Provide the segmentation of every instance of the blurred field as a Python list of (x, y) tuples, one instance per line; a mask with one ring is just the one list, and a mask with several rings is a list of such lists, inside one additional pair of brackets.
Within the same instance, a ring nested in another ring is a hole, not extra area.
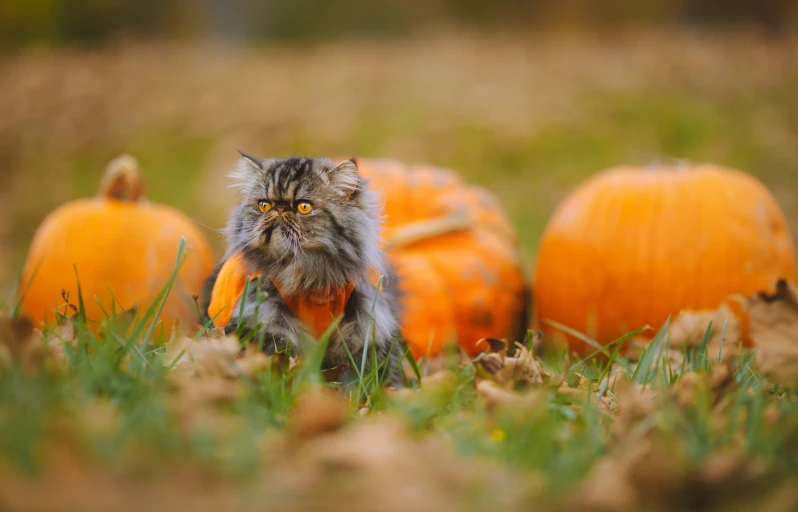
[(0, 288), (9, 289), (18, 275), (32, 232), (47, 213), (67, 199), (94, 194), (103, 166), (120, 152), (130, 152), (140, 159), (152, 200), (181, 207), (201, 223), (218, 250), (223, 242), (211, 228), (221, 228), (234, 198), (225, 189), (225, 171), (235, 162), (237, 148), (262, 157), (292, 154), (380, 156), (451, 167), (497, 193), (517, 227), (531, 270), (536, 243), (549, 214), (566, 192), (591, 173), (615, 164), (646, 164), (660, 158), (710, 161), (751, 171), (771, 188), (787, 213), (794, 234), (798, 234), (798, 39), (747, 32), (626, 31), (603, 37), (580, 34), (509, 36), (435, 32), (411, 39), (330, 42), (316, 45), (265, 45), (253, 47), (122, 43), (103, 49), (31, 49), (3, 57), (0, 66), (0, 213)]

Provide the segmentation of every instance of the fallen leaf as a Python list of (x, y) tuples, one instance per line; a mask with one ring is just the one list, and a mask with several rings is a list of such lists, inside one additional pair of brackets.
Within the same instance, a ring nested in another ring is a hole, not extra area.
[(513, 383), (517, 387), (524, 387), (542, 384), (545, 373), (533, 354), (526, 346), (516, 343), (517, 349), (515, 357), (507, 357), (504, 361), (504, 366), (494, 375), (499, 383)]
[(781, 279), (777, 284), (775, 294), (759, 293), (749, 298), (746, 306), (751, 340), (756, 348), (756, 364), (764, 372), (783, 384), (790, 385), (798, 383), (798, 291), (795, 285)]
[(508, 357), (506, 348), (500, 340), (492, 340), (491, 345), (491, 352), (486, 353), (475, 363), (482, 369), (499, 385), (508, 389), (524, 388), (543, 384), (545, 378), (550, 381), (550, 376), (539, 363), (532, 352), (524, 345), (516, 343), (513, 357)]
[(484, 402), (486, 409), (489, 413), (494, 413), (499, 410), (503, 409), (511, 412), (516, 418), (520, 418), (536, 410), (540, 411), (546, 408), (541, 406), (545, 399), (545, 392), (541, 389), (531, 390), (524, 393), (520, 393), (509, 391), (500, 387), (494, 382), (488, 380), (484, 380), (477, 383), (477, 392), (480, 399)]
[(336, 430), (344, 425), (349, 418), (352, 408), (348, 400), (341, 395), (323, 386), (314, 386), (302, 391), (297, 398), (296, 405), (290, 423), (289, 429), (294, 439), (303, 440)]
[(165, 364), (172, 366), (172, 375), (179, 377), (211, 377), (215, 376), (232, 379), (238, 378), (242, 372), (234, 357), (242, 350), (236, 338), (227, 336), (220, 338), (208, 338), (204, 337), (194, 340), (183, 335), (178, 322), (174, 323), (171, 339), (166, 344), (166, 350), (164, 354)]
[(282, 368), (282, 361), (280, 356), (272, 356), (266, 355), (263, 351), (259, 350), (255, 344), (249, 344), (245, 349), (237, 354), (235, 361), (242, 375), (251, 378), (261, 373), (275, 370)]
[(726, 361), (738, 353), (739, 342), (744, 342), (742, 320), (732, 308), (729, 302), (724, 302), (716, 310), (703, 310), (699, 311), (681, 310), (669, 325), (668, 333), (672, 347), (689, 348), (698, 348), (703, 342), (709, 327), (709, 336), (707, 344), (707, 354), (712, 361), (717, 361), (720, 354)]
[(121, 334), (126, 333), (136, 316), (139, 308), (135, 305), (127, 310), (105, 319), (101, 323), (98, 332), (98, 337), (101, 339), (107, 339), (112, 333)]
[(651, 387), (632, 382), (625, 376), (621, 376), (617, 379), (614, 391), (618, 410), (618, 415), (613, 424), (612, 429), (616, 438), (622, 438), (654, 412), (656, 408), (656, 393)]
[(508, 346), (505, 341), (497, 338), (491, 338), (482, 338), (474, 345), (477, 347), (481, 347), (485, 346), (488, 347), (487, 353), (502, 353), (502, 356), (506, 354)]
[(427, 387), (427, 388), (439, 386), (454, 386), (457, 380), (455, 374), (449, 369), (438, 371), (429, 375), (422, 377), (421, 383), (422, 387)]
[(0, 343), (7, 349), (9, 356), (19, 357), (31, 349), (30, 345), (35, 342), (35, 330), (30, 320), (25, 317), (15, 318), (6, 315), (0, 316)]

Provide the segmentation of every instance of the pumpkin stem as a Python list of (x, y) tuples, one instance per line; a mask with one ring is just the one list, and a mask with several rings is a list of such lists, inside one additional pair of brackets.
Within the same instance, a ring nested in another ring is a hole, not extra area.
[(663, 159), (657, 158), (653, 158), (646, 166), (646, 171), (651, 172), (657, 172), (664, 168), (673, 170), (678, 173), (682, 173), (688, 170), (690, 162), (684, 159), (670, 158)]
[(388, 247), (393, 248), (406, 246), (418, 241), (449, 233), (466, 229), (472, 226), (472, 219), (466, 214), (460, 213), (456, 213), (445, 217), (428, 220), (419, 221), (407, 224), (390, 232), (387, 236)]
[(135, 202), (141, 199), (144, 194), (144, 186), (140, 174), (137, 160), (132, 156), (128, 154), (122, 154), (113, 160), (106, 166), (100, 187), (100, 196), (111, 199)]

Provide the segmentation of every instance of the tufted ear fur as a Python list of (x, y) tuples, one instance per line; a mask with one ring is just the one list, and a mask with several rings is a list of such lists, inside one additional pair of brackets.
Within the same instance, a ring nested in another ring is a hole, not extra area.
[(334, 187), (347, 199), (351, 198), (354, 193), (360, 188), (360, 179), (357, 164), (355, 158), (351, 158), (340, 163), (328, 171), (328, 174), (331, 185)]
[(228, 175), (231, 179), (230, 187), (242, 190), (251, 182), (253, 172), (258, 171), (262, 171), (264, 168), (262, 162), (256, 158), (248, 155), (240, 151), (238, 151), (241, 156), (237, 162), (235, 167)]

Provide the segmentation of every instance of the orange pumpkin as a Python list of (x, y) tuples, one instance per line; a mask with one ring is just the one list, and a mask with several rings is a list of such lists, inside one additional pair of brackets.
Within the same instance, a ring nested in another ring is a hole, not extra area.
[(574, 350), (583, 354), (594, 349), (551, 323), (562, 324), (604, 344), (647, 324), (657, 329), (670, 316), (685, 308), (697, 310), (716, 308), (730, 293), (749, 294), (768, 289), (780, 278), (795, 279), (794, 247), (783, 214), (770, 192), (753, 177), (740, 171), (704, 164), (673, 169), (620, 167), (607, 170), (584, 182), (558, 207), (546, 228), (540, 242), (534, 279), (535, 322), (552, 342), (565, 341)]
[(147, 203), (143, 198), (143, 185), (135, 159), (127, 154), (111, 162), (106, 170), (99, 197), (72, 201), (59, 207), (45, 219), (36, 232), (28, 253), (19, 290), (20, 312), (35, 322), (46, 324), (54, 321), (56, 311), (71, 314), (64, 300), (65, 294), (73, 306), (78, 304), (76, 267), (84, 300), (86, 317), (90, 325), (97, 326), (113, 310), (129, 309), (135, 305), (142, 311), (147, 308), (166, 283), (174, 270), (181, 236), (187, 238), (187, 244), (184, 260), (172, 288), (163, 313), (164, 331), (168, 333), (175, 318), (180, 319), (183, 326), (189, 329), (198, 319), (192, 296), (200, 293), (205, 278), (213, 269), (213, 256), (207, 240), (188, 217), (171, 207)]
[(396, 274), (396, 283), (400, 291), (401, 330), (415, 357), (435, 355), (448, 343), (457, 342), (466, 353), (473, 356), (488, 348), (480, 339), (487, 337), (504, 338), (511, 342), (522, 338), (525, 330), (528, 299), (526, 281), (521, 266), (516, 234), (495, 197), (486, 190), (466, 183), (449, 170), (428, 166), (406, 166), (396, 161), (359, 159), (359, 170), (370, 182), (370, 188), (383, 195), (385, 220), (383, 232), (389, 260)]

